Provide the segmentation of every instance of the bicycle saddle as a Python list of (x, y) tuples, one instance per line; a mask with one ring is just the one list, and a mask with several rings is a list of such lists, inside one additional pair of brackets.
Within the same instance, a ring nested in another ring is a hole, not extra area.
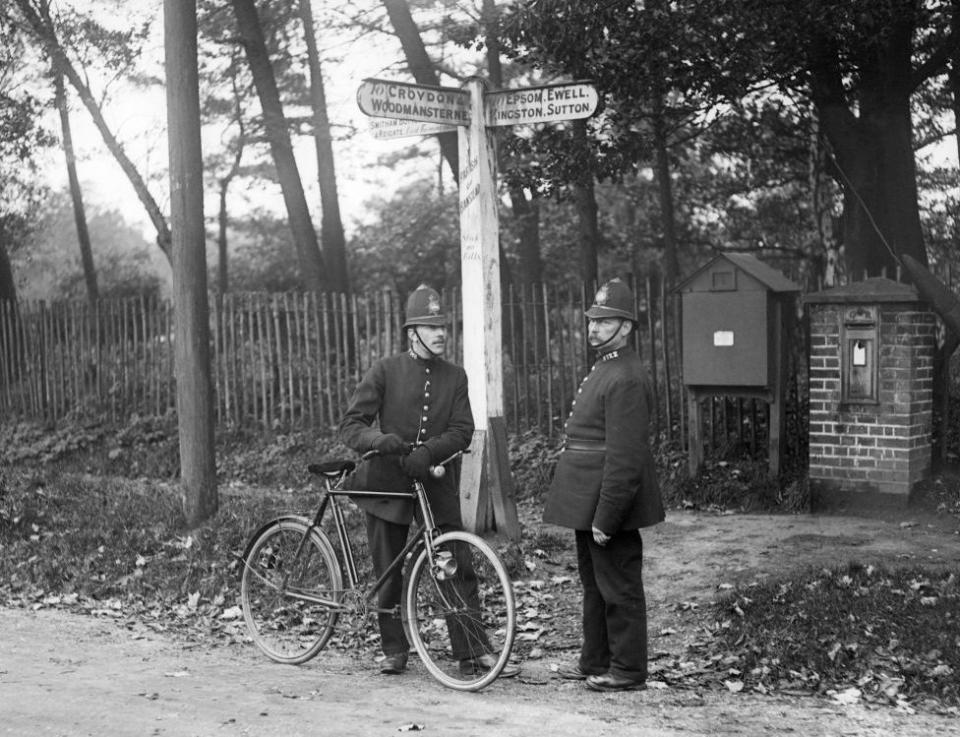
[(349, 460), (336, 460), (308, 465), (308, 471), (313, 474), (331, 477), (336, 477), (352, 471), (356, 468), (356, 462)]

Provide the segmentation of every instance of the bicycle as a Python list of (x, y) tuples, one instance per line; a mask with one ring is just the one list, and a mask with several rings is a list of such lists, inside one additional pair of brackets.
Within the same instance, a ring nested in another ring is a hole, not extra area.
[[(397, 615), (397, 607), (387, 611), (374, 606), (377, 592), (392, 572), (407, 563), (406, 580), (399, 610), (407, 638), (430, 674), (447, 688), (476, 692), (495, 680), (509, 659), (515, 636), (516, 606), (512, 585), (503, 563), (489, 544), (480, 537), (465, 531), (442, 532), (436, 528), (423, 483), (414, 479), (408, 492), (345, 490), (341, 486), (357, 465), (351, 460), (336, 460), (307, 467), (324, 482), (320, 502), (312, 519), (295, 515), (284, 515), (265, 524), (251, 538), (242, 557), (241, 604), (245, 622), (255, 644), (274, 662), (300, 665), (317, 655), (329, 642), (341, 615), (363, 616), (386, 611)], [(341, 499), (356, 496), (413, 499), (419, 512), (417, 529), (390, 567), (365, 591), (361, 586)], [(453, 658), (449, 629), (460, 627), (471, 659), (487, 653), (497, 656), (495, 665), (486, 671), (461, 668), (461, 658)], [(473, 582), (460, 574), (468, 572), (467, 555), (475, 572), (480, 607), (471, 610), (466, 601)], [(330, 508), (342, 561), (321, 525)], [(430, 469), (437, 478), (443, 475), (446, 465), (462, 454), (458, 453)]]

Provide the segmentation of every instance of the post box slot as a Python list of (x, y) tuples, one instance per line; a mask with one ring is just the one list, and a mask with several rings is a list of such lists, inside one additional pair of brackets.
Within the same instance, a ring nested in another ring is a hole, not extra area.
[(875, 308), (861, 308), (846, 312), (843, 327), (843, 339), (841, 345), (841, 403), (852, 404), (875, 403), (879, 400), (878, 389), (878, 362), (877, 358), (878, 332), (877, 312)]

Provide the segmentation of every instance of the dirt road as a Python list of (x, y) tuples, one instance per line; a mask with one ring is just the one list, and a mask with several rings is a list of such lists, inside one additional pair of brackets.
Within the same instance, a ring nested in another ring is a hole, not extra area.
[[(126, 629), (112, 621), (51, 610), (31, 611), (0, 609), (0, 735), (129, 736), (284, 735), (387, 735), (422, 729), (427, 735), (594, 737), (598, 735), (689, 736), (704, 735), (809, 735), (837, 737), (960, 735), (957, 719), (802, 697), (777, 697), (666, 687), (624, 694), (596, 694), (553, 677), (549, 666), (572, 653), (549, 651), (546, 658), (526, 661), (520, 681), (499, 681), (480, 694), (459, 694), (435, 684), (418, 666), (402, 677), (382, 677), (369, 659), (323, 656), (301, 667), (278, 666), (267, 661), (251, 646), (196, 646), (142, 629)], [(670, 650), (672, 637), (655, 634), (669, 627), (675, 602), (693, 599), (708, 603), (721, 583), (773, 575), (795, 566), (839, 564), (843, 561), (960, 564), (960, 537), (949, 525), (918, 521), (806, 516), (791, 517), (673, 513), (668, 522), (645, 534), (652, 649)]]

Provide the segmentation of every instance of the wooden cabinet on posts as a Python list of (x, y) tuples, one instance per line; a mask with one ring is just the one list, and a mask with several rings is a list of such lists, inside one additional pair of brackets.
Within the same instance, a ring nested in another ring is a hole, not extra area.
[(800, 287), (753, 255), (733, 252), (719, 255), (690, 275), (674, 289), (681, 294), (682, 316), (682, 372), (688, 398), (688, 456), (691, 475), (698, 473), (703, 457), (703, 432), (702, 399), (717, 395), (760, 399), (769, 403), (768, 458), (770, 476), (779, 475), (784, 418), (783, 408), (793, 310)]

